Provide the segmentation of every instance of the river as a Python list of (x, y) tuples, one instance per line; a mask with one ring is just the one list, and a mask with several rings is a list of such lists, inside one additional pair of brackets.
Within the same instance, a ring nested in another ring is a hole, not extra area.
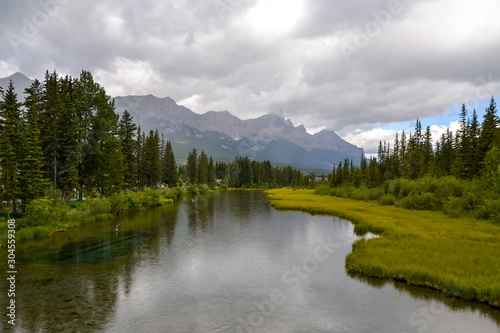
[[(428, 289), (409, 286), (404, 283), (349, 275), (345, 271), (345, 258), (356, 238), (352, 223), (334, 217), (316, 216), (298, 212), (279, 212), (271, 208), (265, 195), (259, 191), (229, 191), (200, 197), (195, 201), (185, 198), (174, 204), (98, 223), (93, 223), (45, 238), (17, 243), (16, 326), (11, 328), (4, 319), (0, 329), (11, 332), (313, 332), (483, 332), (500, 332), (500, 311), (481, 304), (462, 301)], [(2, 295), (6, 294), (7, 286), (3, 280), (0, 284)], [(9, 299), (2, 297), (0, 304), (4, 310)], [(6, 248), (1, 248), (1, 258), (7, 258)], [(119, 232), (114, 227), (120, 223)]]

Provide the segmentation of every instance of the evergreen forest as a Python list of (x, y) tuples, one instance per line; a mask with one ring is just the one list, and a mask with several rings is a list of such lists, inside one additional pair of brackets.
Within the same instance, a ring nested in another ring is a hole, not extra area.
[(261, 186), (272, 187), (309, 185), (309, 178), (291, 167), (274, 167), (269, 161), (259, 162), (239, 157), (229, 163), (214, 161), (212, 157), (194, 149), (187, 153), (187, 164), (177, 166), (171, 143), (156, 131), (143, 132), (134, 122), (129, 112), (125, 111), (121, 117), (115, 112), (114, 102), (106, 93), (105, 89), (96, 82), (90, 72), (82, 71), (78, 79), (47, 72), (43, 81), (36, 80), (25, 92), (23, 101), (16, 93), (13, 82), (0, 91), (3, 98), (0, 102), (0, 192), (1, 216), (21, 216), (26, 212), (26, 208), (32, 200), (48, 197), (58, 197), (65, 202), (101, 197), (108, 197), (124, 191), (142, 191), (146, 189), (172, 188), (185, 185), (201, 185), (212, 189), (221, 184), (225, 187), (242, 187)]
[(378, 155), (368, 160), (363, 157), (358, 165), (354, 165), (352, 161), (346, 160), (333, 168), (328, 184), (317, 188), (316, 193), (363, 200), (376, 200), (383, 205), (395, 205), (410, 209), (427, 210), (442, 210), (450, 216), (468, 216), (500, 222), (500, 130), (496, 104), (492, 96), (481, 123), (475, 110), (470, 114), (465, 105), (462, 105), (459, 117), (460, 128), (454, 133), (448, 129), (436, 141), (432, 137), (429, 125), (424, 131), (420, 120), (416, 120), (414, 132), (396, 134), (393, 143), (379, 142)]

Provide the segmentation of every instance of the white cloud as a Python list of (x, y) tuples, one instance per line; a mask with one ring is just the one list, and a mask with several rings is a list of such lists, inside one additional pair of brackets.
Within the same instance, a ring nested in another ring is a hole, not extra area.
[[(364, 148), (366, 154), (370, 156), (377, 153), (380, 140), (381, 141), (390, 144), (392, 150), (396, 132), (400, 138), (403, 131), (398, 131), (391, 129), (374, 128), (376, 129), (364, 130), (357, 130), (351, 133), (346, 134), (343, 138), (347, 141), (360, 147)], [(446, 131), (448, 128), (455, 135), (460, 127), (460, 121), (453, 121), (448, 126), (444, 125), (434, 125), (430, 126), (431, 136), (432, 134), (433, 146), (437, 142)], [(404, 131), (408, 137), (411, 131), (412, 134), (414, 129), (409, 129)]]
[(0, 60), (0, 77), (6, 77), (11, 75), (14, 73), (19, 71), (19, 69), (17, 65), (16, 64), (7, 62), (3, 60)]
[[(77, 77), (82, 69), (91, 71), (110, 95), (153, 94), (159, 97), (170, 97), (200, 113), (212, 110), (227, 110), (242, 118), (255, 117), (269, 112), (282, 114), (296, 124), (303, 124), (311, 133), (321, 128), (333, 129), (367, 150), (372, 150), (380, 138), (392, 137), (393, 133), (380, 131), (377, 127), (441, 115), (451, 107), (465, 103), (471, 108), (500, 91), (500, 37), (499, 2), (495, 0), (419, 0), (401, 3), (402, 12), (391, 15), (390, 22), (347, 62), (339, 46), (375, 20), (374, 15), (388, 9), (389, 0), (373, 0), (362, 3), (337, 0), (255, 0), (241, 1), (223, 0), (227, 10), (222, 16), (214, 7), (212, 1), (186, 0), (169, 1), (151, 0), (140, 2), (129, 0), (91, 0), (83, 2), (66, 2), (35, 35), (20, 47), (20, 52), (14, 52), (6, 35), (0, 36), (0, 74), (3, 78), (18, 70), (31, 77), (41, 78), (46, 70), (56, 70)], [(5, 5), (0, 13), (0, 29), (21, 34), (24, 16), (30, 18), (42, 8), (18, 0)]]

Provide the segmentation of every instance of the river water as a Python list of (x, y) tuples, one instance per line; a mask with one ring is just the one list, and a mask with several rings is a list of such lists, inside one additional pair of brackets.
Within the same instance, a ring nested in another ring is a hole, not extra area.
[[(94, 223), (43, 239), (17, 242), (16, 327), (11, 327), (3, 320), (1, 330), (15, 332), (317, 332), (500, 332), (500, 312), (485, 305), (461, 301), (428, 289), (408, 286), (404, 283), (348, 275), (345, 271), (345, 257), (351, 250), (351, 245), (357, 238), (350, 222), (332, 217), (310, 215), (298, 212), (279, 212), (271, 208), (264, 194), (258, 191), (230, 191), (197, 198), (195, 202), (185, 198), (178, 203), (104, 222)], [(7, 308), (7, 297), (0, 299), (2, 308)], [(6, 295), (7, 285), (1, 281), (2, 295)], [(4, 247), (0, 252), (2, 258), (6, 258), (7, 253)], [(119, 222), (119, 233), (114, 231)]]

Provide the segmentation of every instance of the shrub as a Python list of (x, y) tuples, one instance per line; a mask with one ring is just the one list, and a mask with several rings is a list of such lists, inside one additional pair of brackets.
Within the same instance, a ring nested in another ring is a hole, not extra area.
[(321, 195), (331, 195), (332, 191), (332, 189), (326, 184), (322, 184), (317, 186), (314, 192), (314, 194)]
[(395, 180), (390, 182), (387, 187), (387, 192), (388, 194), (392, 194), (394, 197), (399, 199), (403, 198), (407, 196), (411, 193), (413, 189), (411, 185), (409, 180), (401, 178)]
[(384, 188), (373, 188), (368, 191), (368, 200), (372, 200), (375, 201), (382, 197), (385, 193), (383, 189)]
[(484, 202), (477, 211), (476, 214), (481, 215), (482, 215), (483, 218), (491, 220), (491, 222), (496, 223), (500, 223), (500, 200), (498, 199), (488, 199), (484, 201)]
[(437, 186), (435, 192), (439, 199), (441, 199), (443, 203), (447, 198), (452, 197), (461, 197), (465, 190), (465, 184), (460, 180), (452, 176), (446, 176), (440, 178), (436, 180)]
[(382, 205), (395, 205), (395, 199), (394, 195), (390, 194), (388, 194), (381, 196), (378, 200), (378, 202)]
[(66, 212), (66, 208), (64, 204), (58, 203), (53, 199), (34, 199), (26, 206), (25, 211), (25, 218), (22, 220), (21, 227), (27, 227), (43, 226), (51, 224), (55, 224), (59, 222), (64, 219)]
[(94, 199), (90, 200), (88, 208), (89, 210), (90, 215), (94, 215), (95, 216), (101, 214), (106, 214), (110, 212), (111, 212), (111, 203), (109, 199), (105, 198), (96, 198), (98, 199)]
[(437, 210), (439, 207), (437, 196), (433, 193), (416, 194), (412, 193), (399, 201), (400, 206), (407, 209), (420, 210)]
[(174, 203), (173, 199), (163, 198), (161, 199), (160, 200), (160, 205), (172, 204)]
[(139, 200), (141, 209), (142, 208), (148, 208), (161, 205), (160, 204), (160, 191), (158, 190), (154, 190), (147, 188), (146, 188), (144, 192), (139, 194)]
[(134, 192), (130, 192), (129, 194), (128, 192), (126, 196), (128, 205), (130, 208), (131, 209), (139, 209), (140, 207), (140, 202), (138, 194)]
[(452, 217), (456, 218), (462, 216), (467, 211), (465, 198), (452, 196), (453, 197), (450, 197), (445, 201), (443, 205), (443, 209), (444, 213)]
[(126, 195), (122, 193), (118, 193), (113, 195), (109, 198), (109, 199), (111, 206), (111, 212), (118, 215), (125, 214), (127, 213), (130, 207), (129, 201), (127, 195)]

